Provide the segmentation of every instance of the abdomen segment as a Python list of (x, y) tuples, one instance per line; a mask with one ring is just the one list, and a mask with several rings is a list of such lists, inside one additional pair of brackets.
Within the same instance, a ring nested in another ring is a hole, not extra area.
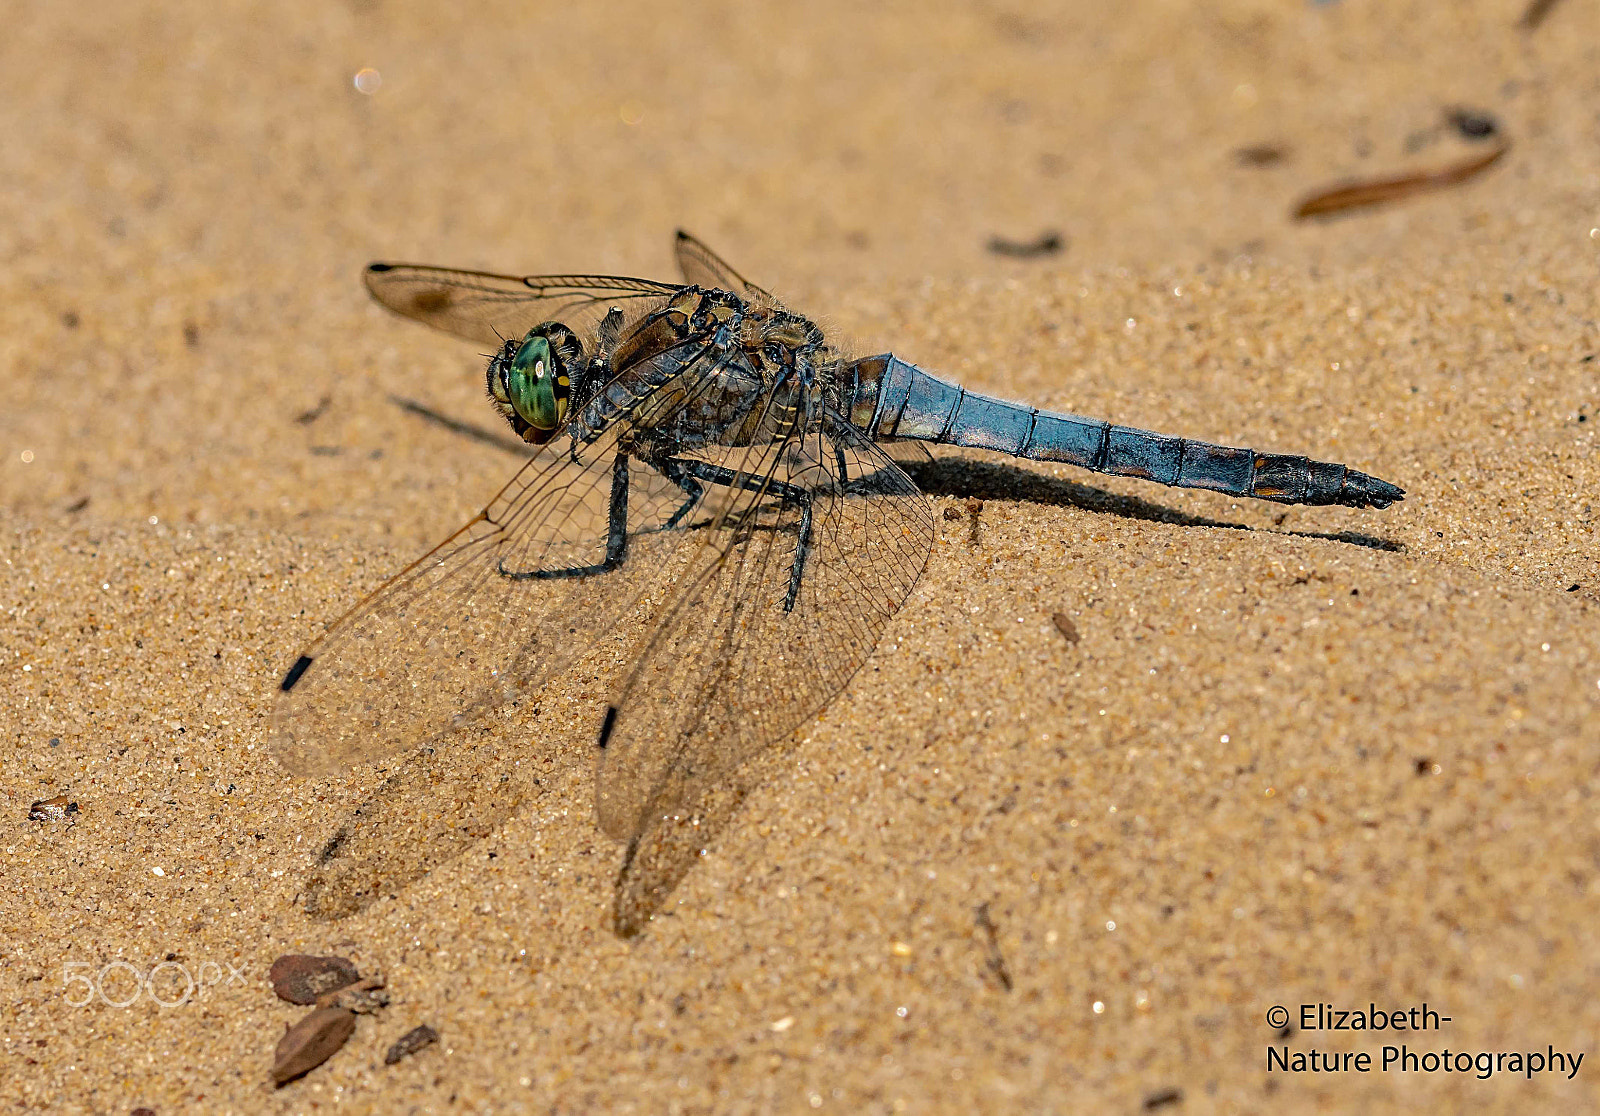
[(840, 386), (848, 418), (872, 437), (909, 439), (992, 450), (1023, 458), (1063, 462), (1106, 474), (1138, 477), (1171, 486), (1204, 489), (1285, 503), (1385, 508), (1405, 496), (1401, 488), (1343, 465), (1312, 460), (1303, 456), (1264, 453), (1177, 437), (1072, 415), (1046, 412), (972, 393), (888, 354), (856, 361), (842, 370)]

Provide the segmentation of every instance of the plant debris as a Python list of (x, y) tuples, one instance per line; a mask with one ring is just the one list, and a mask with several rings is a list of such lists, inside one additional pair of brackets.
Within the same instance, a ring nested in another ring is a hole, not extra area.
[(1015, 241), (995, 235), (990, 238), (987, 247), (991, 253), (1016, 258), (1027, 259), (1057, 254), (1066, 248), (1066, 239), (1057, 231), (1047, 231), (1030, 241)]
[(276, 1085), (281, 1086), (319, 1066), (341, 1048), (354, 1031), (356, 1014), (343, 1008), (319, 1007), (286, 1030), (276, 1047), (271, 1075)]
[(1322, 217), (1349, 210), (1383, 204), (1461, 183), (1479, 174), (1501, 159), (1510, 148), (1510, 143), (1503, 143), (1488, 153), (1441, 169), (1347, 183), (1317, 192), (1304, 199), (1293, 211), (1295, 219)]
[(28, 816), (30, 820), (43, 822), (50, 821), (62, 821), (80, 813), (79, 806), (64, 793), (49, 799), (36, 801), (31, 804)]
[(287, 1002), (304, 1005), (315, 1004), (326, 994), (361, 982), (362, 978), (355, 965), (347, 959), (335, 956), (283, 955), (273, 962), (269, 972), (269, 979), (277, 995)]
[(1286, 146), (1273, 143), (1262, 143), (1238, 148), (1233, 153), (1236, 161), (1240, 166), (1259, 168), (1269, 167), (1280, 163), (1287, 157), (1289, 150)]
[(988, 948), (987, 967), (1005, 990), (1009, 992), (1013, 990), (1013, 981), (1004, 957), (1000, 949), (998, 937), (998, 929), (989, 914), (989, 904), (985, 902), (977, 907), (975, 915), (975, 923), (986, 935)]
[(1527, 31), (1531, 31), (1539, 27), (1560, 0), (1531, 0), (1518, 22), (1518, 26)]
[(952, 506), (945, 509), (943, 513), (944, 520), (948, 522), (958, 522), (962, 517), (963, 509), (969, 520), (968, 544), (974, 548), (980, 544), (980, 525), (979, 516), (984, 507), (984, 501), (974, 498), (969, 498), (963, 502), (961, 509)]
[(389, 1003), (388, 993), (384, 991), (385, 983), (381, 974), (359, 980), (355, 984), (325, 992), (315, 1000), (318, 1007), (336, 1007), (362, 1014), (371, 1014)]
[(328, 408), (332, 402), (331, 395), (324, 395), (319, 401), (316, 406), (303, 412), (296, 416), (295, 421), (300, 424), (308, 425), (316, 421)]
[(1080, 641), (1081, 635), (1072, 620), (1064, 613), (1057, 611), (1052, 616), (1052, 622), (1065, 639), (1069, 645), (1075, 645)]
[(429, 1025), (422, 1024), (407, 1032), (390, 1047), (384, 1059), (386, 1065), (394, 1065), (404, 1058), (437, 1041), (440, 1035)]
[(1494, 117), (1488, 113), (1470, 109), (1457, 107), (1446, 111), (1446, 121), (1454, 127), (1461, 136), (1469, 140), (1480, 140), (1490, 138), (1498, 133), (1498, 125)]

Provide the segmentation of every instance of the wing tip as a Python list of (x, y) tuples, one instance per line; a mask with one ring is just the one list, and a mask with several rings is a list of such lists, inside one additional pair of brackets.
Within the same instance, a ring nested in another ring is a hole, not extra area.
[(287, 693), (297, 684), (306, 671), (314, 661), (313, 657), (303, 655), (298, 658), (285, 675), (280, 687), (281, 692)]
[(396, 266), (385, 262), (372, 262), (367, 265), (365, 269), (367, 273), (380, 273), (390, 271)]
[(615, 727), (618, 711), (616, 705), (608, 705), (604, 721), (601, 727), (598, 739), (598, 749), (605, 750)]

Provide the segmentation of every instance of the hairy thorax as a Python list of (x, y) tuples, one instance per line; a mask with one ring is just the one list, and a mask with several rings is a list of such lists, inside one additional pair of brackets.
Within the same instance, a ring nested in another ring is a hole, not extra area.
[(772, 304), (750, 303), (728, 292), (689, 287), (641, 321), (610, 357), (612, 381), (602, 392), (602, 410), (624, 413), (637, 432), (648, 439), (687, 449), (712, 445), (743, 446), (775, 441), (804, 426), (824, 400), (829, 365), (820, 329), (811, 321)]

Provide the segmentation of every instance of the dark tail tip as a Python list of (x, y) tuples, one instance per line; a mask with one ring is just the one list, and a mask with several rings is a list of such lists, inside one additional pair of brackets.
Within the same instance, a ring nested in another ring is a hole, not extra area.
[(1340, 491), (1339, 504), (1359, 508), (1371, 507), (1381, 509), (1404, 499), (1405, 493), (1403, 489), (1386, 481), (1352, 470), (1348, 470)]
[(373, 262), (368, 265), (366, 269), (369, 272), (385, 272), (392, 269), (393, 265), (383, 262)]
[(601, 750), (606, 748), (615, 726), (618, 709), (615, 705), (609, 705), (600, 732), (598, 740), (598, 746)]

